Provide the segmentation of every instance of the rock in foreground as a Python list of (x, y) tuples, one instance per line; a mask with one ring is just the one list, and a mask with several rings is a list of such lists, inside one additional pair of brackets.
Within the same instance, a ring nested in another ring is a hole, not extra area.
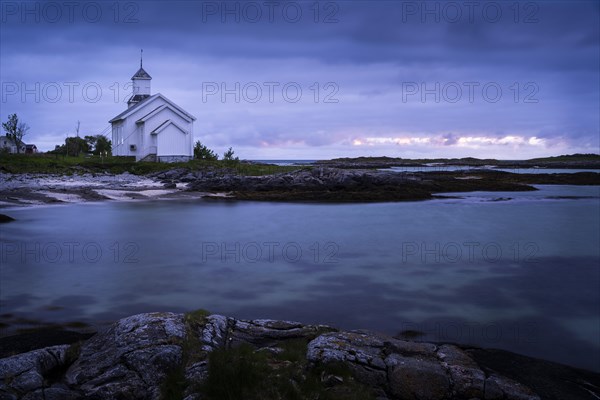
[(361, 331), (341, 332), (325, 326), (314, 326), (285, 321), (261, 320), (245, 321), (218, 315), (202, 314), (149, 313), (136, 315), (120, 320), (107, 330), (75, 345), (54, 346), (0, 359), (0, 399), (157, 399), (176, 398), (187, 399), (223, 399), (222, 391), (249, 399), (305, 398), (402, 400), (407, 399), (540, 399), (537, 394), (525, 385), (479, 365), (467, 352), (457, 346), (405, 341)]

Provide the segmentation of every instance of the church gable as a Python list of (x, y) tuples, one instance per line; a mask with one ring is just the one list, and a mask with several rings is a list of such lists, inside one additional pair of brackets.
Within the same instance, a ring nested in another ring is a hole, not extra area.
[(188, 141), (190, 137), (182, 127), (172, 121), (165, 121), (161, 126), (151, 132), (151, 136), (155, 137), (158, 148), (158, 157), (164, 157), (174, 156), (186, 154)]
[[(135, 123), (144, 123), (149, 120), (160, 114), (163, 115), (167, 114), (169, 112), (179, 117), (183, 120), (189, 122), (195, 120), (190, 115), (184, 112), (179, 108), (174, 106), (170, 103), (165, 103), (155, 108), (147, 114), (138, 119)], [(165, 109), (168, 112), (164, 112)]]
[(151, 130), (150, 134), (158, 134), (167, 129), (167, 128), (171, 128), (171, 125), (182, 133), (184, 134), (188, 134), (189, 132), (176, 123), (171, 120), (167, 120), (164, 122), (152, 131)]

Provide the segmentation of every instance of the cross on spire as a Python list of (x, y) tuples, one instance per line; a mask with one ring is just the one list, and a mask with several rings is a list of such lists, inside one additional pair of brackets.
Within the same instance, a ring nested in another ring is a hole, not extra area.
[(140, 64), (140, 68), (142, 68), (143, 58), (143, 49), (141, 49)]

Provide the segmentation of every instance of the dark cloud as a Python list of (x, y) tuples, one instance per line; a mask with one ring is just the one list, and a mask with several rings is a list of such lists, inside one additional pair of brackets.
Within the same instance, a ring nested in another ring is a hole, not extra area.
[[(397, 138), (418, 137), (444, 138), (449, 130), (455, 135), (445, 145), (423, 150), (413, 146), (396, 150), (404, 153), (427, 151), (444, 155), (477, 155), (479, 148), (461, 147), (458, 138), (520, 136), (527, 142), (533, 137), (546, 139), (542, 145), (517, 149), (522, 156), (578, 151), (598, 151), (600, 63), (599, 11), (598, 2), (478, 2), (471, 15), (467, 2), (435, 2), (353, 1), (313, 2), (278, 2), (271, 16), (264, 2), (136, 1), (132, 2), (74, 2), (73, 11), (58, 1), (60, 19), (49, 3), (2, 2), (1, 47), (2, 119), (17, 111), (32, 127), (30, 138), (46, 149), (61, 141), (79, 119), (90, 134), (107, 128), (107, 120), (123, 110), (127, 83), (137, 66), (140, 47), (145, 49), (145, 65), (153, 78), (153, 90), (162, 92), (198, 117), (194, 135), (220, 150), (231, 145), (244, 148), (245, 156), (287, 158), (290, 146), (305, 145), (305, 159), (373, 151), (390, 155), (387, 149), (352, 146), (355, 140), (371, 137)], [(255, 82), (299, 83), (303, 93), (299, 102), (289, 102), (279, 96), (271, 103), (265, 91), (259, 101), (204, 98), (203, 83), (224, 83), (229, 87)], [(427, 89), (439, 84), (438, 96), (406, 95), (406, 83), (425, 84)], [(491, 82), (502, 88), (502, 101), (490, 102), (482, 97), (481, 88)], [(103, 90), (99, 101), (86, 100), (81, 88), (92, 81)], [(56, 103), (50, 99), (48, 83), (61, 85), (63, 92)], [(453, 82), (464, 89), (457, 103), (447, 98)], [(324, 96), (333, 93), (324, 87), (329, 82), (336, 84), (335, 104), (324, 103)], [(478, 82), (474, 101), (469, 101), (464, 82)], [(67, 82), (79, 83), (72, 102), (67, 97)], [(42, 93), (39, 99), (24, 94), (22, 87)], [(508, 156), (503, 149), (495, 156)]]

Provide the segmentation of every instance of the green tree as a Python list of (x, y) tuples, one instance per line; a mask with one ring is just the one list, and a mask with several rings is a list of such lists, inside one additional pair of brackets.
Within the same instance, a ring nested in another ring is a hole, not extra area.
[(92, 136), (85, 136), (84, 138), (88, 145), (88, 149), (93, 152), (94, 155), (104, 154), (106, 151), (106, 154), (110, 154), (112, 145), (110, 140), (103, 135), (96, 135)]
[(50, 151), (49, 152), (49, 153), (56, 154), (60, 154), (64, 155), (66, 152), (66, 147), (63, 143), (62, 145), (55, 145), (55, 149)]
[(20, 153), (21, 146), (24, 144), (22, 138), (28, 133), (29, 127), (25, 122), (19, 122), (18, 117), (15, 113), (9, 116), (7, 123), (2, 123), (2, 127), (3, 127), (6, 133), (7, 138), (13, 141), (16, 146), (17, 154)]
[(208, 148), (199, 141), (196, 141), (196, 142), (194, 146), (194, 156), (196, 159), (211, 160), (218, 160), (219, 156), (214, 152)]
[(86, 140), (79, 137), (67, 137), (65, 140), (66, 153), (70, 156), (79, 156), (81, 152), (87, 153), (89, 150), (89, 145)]
[(96, 144), (94, 150), (94, 154), (98, 154), (105, 153), (108, 155), (112, 155), (112, 142), (106, 136), (102, 135), (96, 135), (97, 141), (96, 139)]
[(235, 152), (234, 151), (231, 146), (224, 154), (223, 159), (223, 160), (230, 161), (239, 161), (239, 159), (238, 157), (234, 157)]

